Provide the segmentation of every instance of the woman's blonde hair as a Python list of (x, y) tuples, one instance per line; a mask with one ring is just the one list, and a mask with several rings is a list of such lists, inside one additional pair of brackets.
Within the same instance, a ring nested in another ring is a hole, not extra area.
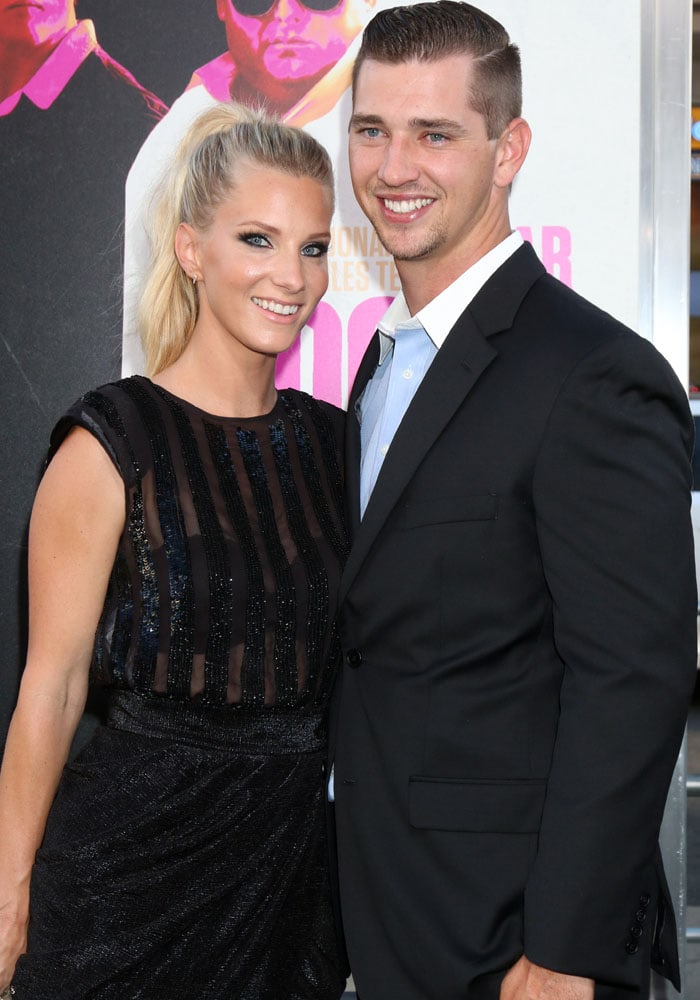
[(211, 223), (216, 210), (236, 185), (236, 168), (240, 162), (278, 170), (295, 176), (312, 178), (328, 189), (333, 200), (333, 173), (330, 159), (325, 149), (309, 134), (268, 117), (263, 111), (232, 103), (222, 103), (211, 108), (197, 118), (182, 141), (173, 164), (163, 181), (151, 220), (151, 241), (152, 259), (139, 309), (139, 326), (148, 375), (156, 374), (178, 359), (189, 341), (198, 316), (198, 295), (196, 287), (180, 265), (175, 252), (175, 240), (178, 227), (183, 221), (204, 232)]

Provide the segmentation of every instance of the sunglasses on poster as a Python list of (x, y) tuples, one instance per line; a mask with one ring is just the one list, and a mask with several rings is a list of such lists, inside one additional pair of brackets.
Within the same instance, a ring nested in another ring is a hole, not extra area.
[[(246, 16), (261, 17), (269, 13), (276, 4), (277, 0), (231, 0), (233, 6), (239, 14)], [(340, 6), (345, 0), (294, 0), (300, 6), (314, 12), (329, 12)]]

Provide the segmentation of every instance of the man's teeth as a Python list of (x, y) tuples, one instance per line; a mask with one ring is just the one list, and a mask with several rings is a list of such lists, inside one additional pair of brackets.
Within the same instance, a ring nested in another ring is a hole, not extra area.
[(299, 309), (299, 305), (283, 305), (279, 303), (255, 297), (253, 297), (253, 302), (262, 308), (273, 312), (280, 315), (292, 315), (297, 313)]
[(434, 199), (424, 198), (395, 201), (384, 198), (384, 202), (386, 207), (392, 212), (400, 214), (412, 212), (431, 204)]

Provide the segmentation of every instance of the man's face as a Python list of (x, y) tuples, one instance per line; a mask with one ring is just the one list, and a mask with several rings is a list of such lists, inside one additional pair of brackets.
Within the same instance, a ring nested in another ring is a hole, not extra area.
[[(251, 0), (242, 5), (241, 0), (217, 0), (219, 16), (225, 23), (229, 50), (238, 71), (264, 95), (274, 98), (287, 87), (293, 88), (304, 80), (310, 86), (338, 61), (362, 27), (364, 14), (371, 5), (370, 0), (342, 0), (329, 10), (308, 9), (300, 0), (269, 0), (271, 8), (259, 16), (238, 11), (236, 4), (250, 11)], [(265, 0), (259, 0), (256, 8), (265, 10)]]
[(375, 228), (384, 246), (399, 262), (428, 260), (451, 280), (492, 247), (494, 230), (502, 228), (510, 175), (502, 166), (503, 137), (489, 140), (484, 117), (470, 108), (467, 98), (472, 68), (470, 57), (454, 55), (431, 62), (387, 64), (367, 59), (361, 66), (356, 84), (349, 140), (350, 165), (353, 187), (359, 204)]
[(10, 39), (20, 44), (36, 46), (53, 46), (76, 23), (74, 0), (21, 0), (0, 0), (0, 35), (6, 40)]

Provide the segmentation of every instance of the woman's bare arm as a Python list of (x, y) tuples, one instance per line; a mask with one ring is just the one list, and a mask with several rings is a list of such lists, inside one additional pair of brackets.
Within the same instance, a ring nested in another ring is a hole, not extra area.
[(85, 703), (94, 638), (125, 517), (124, 487), (116, 468), (95, 438), (81, 427), (71, 431), (46, 470), (35, 499), (29, 532), (29, 639), (27, 659), (17, 704), (10, 724), (0, 779), (0, 991), (9, 985), (17, 958), (25, 950), (29, 908), (29, 883), (34, 857), (43, 837), (48, 813)]

